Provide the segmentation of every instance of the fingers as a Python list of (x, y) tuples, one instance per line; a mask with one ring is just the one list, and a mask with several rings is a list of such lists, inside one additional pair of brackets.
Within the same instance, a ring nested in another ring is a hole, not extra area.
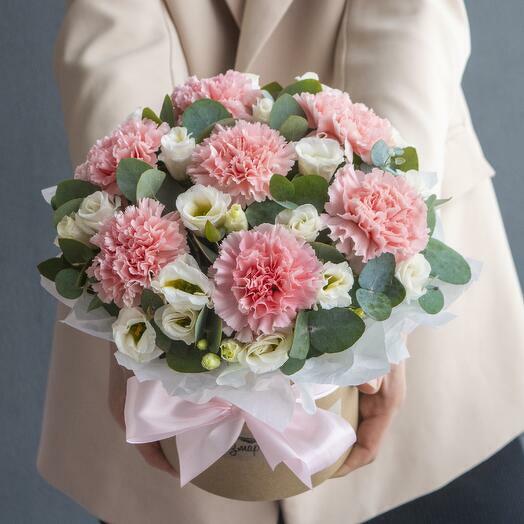
[(135, 445), (135, 446), (144, 459), (150, 466), (165, 472), (178, 479), (179, 477), (178, 473), (171, 465), (166, 458), (159, 442), (150, 442), (152, 443), (140, 444)]

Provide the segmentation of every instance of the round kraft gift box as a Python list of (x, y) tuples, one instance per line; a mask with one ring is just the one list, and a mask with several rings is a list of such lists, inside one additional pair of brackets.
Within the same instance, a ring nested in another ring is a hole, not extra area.
[[(208, 492), (231, 499), (249, 501), (269, 501), (282, 499), (303, 493), (308, 489), (284, 463), (279, 464), (274, 471), (270, 468), (248, 428), (244, 426), (241, 434), (229, 451), (202, 473), (190, 482)], [(354, 387), (343, 387), (316, 401), (317, 407), (335, 412), (347, 420), (355, 430), (358, 423), (358, 390)], [(334, 464), (312, 476), (312, 485), (316, 486), (332, 477), (348, 456), (351, 449), (348, 449)], [(179, 464), (175, 437), (161, 441), (164, 453), (172, 465), (178, 470)]]

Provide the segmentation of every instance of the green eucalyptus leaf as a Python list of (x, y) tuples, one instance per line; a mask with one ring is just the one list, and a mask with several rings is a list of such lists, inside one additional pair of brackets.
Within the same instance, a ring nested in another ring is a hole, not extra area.
[(304, 365), (306, 361), (305, 359), (300, 359), (289, 357), (287, 361), (279, 369), (286, 375), (292, 375), (300, 370)]
[(324, 206), (328, 199), (328, 181), (319, 175), (302, 175), (294, 178), (292, 182), (294, 189), (294, 197), (290, 199), (298, 205), (307, 204), (313, 204), (319, 212), (323, 212)]
[(137, 184), (141, 176), (144, 172), (152, 169), (151, 165), (141, 160), (133, 158), (125, 158), (120, 161), (117, 167), (116, 176), (117, 184), (120, 190), (130, 202), (135, 203), (136, 201)]
[(202, 353), (193, 345), (190, 346), (180, 341), (172, 341), (169, 349), (166, 354), (166, 361), (169, 367), (174, 370), (183, 373), (198, 373), (207, 371), (201, 366)]
[(436, 287), (432, 287), (427, 289), (426, 293), (418, 299), (419, 304), (426, 313), (431, 314), (436, 314), (442, 310), (444, 306), (444, 298), (443, 294), (440, 289)]
[(96, 253), (92, 248), (81, 242), (73, 239), (65, 238), (60, 238), (58, 241), (60, 249), (61, 249), (64, 257), (72, 265), (85, 264), (92, 260)]
[(383, 167), (387, 165), (390, 158), (390, 154), (389, 153), (390, 149), (384, 140), (378, 140), (373, 146), (371, 150), (371, 160), (372, 164), (378, 167)]
[(279, 129), (289, 116), (294, 115), (305, 117), (305, 113), (304, 112), (296, 100), (288, 93), (281, 94), (273, 105), (270, 115), (269, 124), (273, 129)]
[(433, 204), (435, 208), (439, 207), (445, 204), (451, 200), (452, 200), (452, 197), (448, 197), (450, 198), (440, 199), (435, 199), (434, 204)]
[[(395, 163), (395, 167), (400, 170), (406, 172), (410, 170), (419, 170), (419, 165), (417, 152), (414, 147), (409, 146), (404, 148), (402, 155), (395, 157)], [(396, 160), (400, 158), (404, 161), (399, 164), (396, 161)]]
[(54, 281), (56, 276), (59, 271), (68, 267), (67, 263), (63, 257), (54, 257), (39, 263), (37, 267), (40, 274), (49, 280)]
[(206, 326), (206, 339), (208, 342), (208, 351), (215, 353), (218, 353), (220, 346), (222, 338), (222, 319), (211, 309), (207, 315)]
[(164, 181), (159, 189), (156, 194), (156, 199), (160, 202), (165, 206), (165, 211), (167, 212), (176, 211), (176, 200), (178, 196), (187, 190), (184, 187), (170, 176), (166, 176)]
[(218, 254), (209, 247), (200, 239), (196, 235), (192, 234), (191, 237), (193, 241), (200, 251), (211, 264), (216, 260)]
[(204, 233), (206, 238), (209, 242), (216, 243), (220, 241), (223, 235), (221, 234), (220, 230), (213, 225), (210, 221), (207, 221), (205, 225)]
[(152, 319), (151, 324), (155, 330), (156, 337), (155, 338), (155, 342), (156, 346), (166, 353), (171, 349), (172, 339), (171, 340)]
[(152, 316), (155, 310), (163, 306), (164, 304), (162, 298), (158, 295), (151, 289), (144, 289), (142, 292), (140, 305), (143, 311), (148, 315)]
[(274, 174), (270, 180), (270, 191), (271, 195), (276, 201), (280, 202), (293, 201), (295, 196), (295, 189), (294, 184), (290, 181), (284, 176), (278, 174)]
[(141, 174), (136, 185), (136, 202), (144, 198), (155, 198), (157, 193), (161, 187), (166, 177), (165, 173), (157, 169), (148, 169)]
[(346, 261), (346, 257), (333, 246), (319, 242), (311, 242), (310, 244), (314, 250), (317, 257), (320, 261), (324, 262), (329, 262), (338, 263)]
[(147, 107), (145, 107), (142, 112), (142, 116), (141, 114), (142, 119), (148, 119), (154, 122), (159, 125), (162, 124), (162, 121), (151, 108)]
[(67, 268), (59, 271), (56, 276), (55, 281), (56, 288), (58, 293), (65, 298), (70, 299), (75, 299), (81, 296), (83, 291), (83, 287), (80, 282), (81, 280), (81, 273), (79, 270), (71, 268)]
[(310, 342), (309, 335), (308, 319), (309, 311), (301, 310), (296, 317), (292, 345), (289, 354), (290, 357), (294, 359), (306, 359), (309, 349)]
[(393, 277), (391, 282), (386, 286), (383, 292), (389, 299), (392, 307), (395, 307), (402, 303), (405, 298), (406, 294), (406, 290), (399, 280), (395, 277)]
[(266, 91), (274, 98), (275, 100), (283, 89), (282, 85), (277, 82), (271, 82), (261, 87), (261, 90), (265, 90)]
[(207, 307), (203, 307), (198, 316), (195, 325), (195, 338), (197, 342), (202, 339), (206, 339), (206, 334), (205, 332), (207, 320), (209, 314), (211, 310)]
[(437, 239), (431, 238), (428, 243), (426, 248), (422, 253), (431, 265), (431, 275), (445, 282), (457, 285), (463, 285), (469, 282), (471, 278), (471, 270), (469, 264), (460, 254)]
[(57, 186), (56, 192), (52, 200), (53, 207), (55, 210), (67, 202), (76, 199), (82, 199), (95, 192), (100, 190), (99, 187), (84, 180), (72, 179), (61, 181)]
[(233, 126), (238, 122), (233, 117), (229, 117), (217, 121), (213, 123), (204, 130), (202, 132), (200, 136), (198, 141), (200, 142), (211, 135), (217, 125), (220, 125), (224, 127), (229, 127)]
[(55, 228), (61, 220), (66, 216), (72, 215), (72, 214), (77, 212), (81, 204), (82, 204), (83, 198), (75, 198), (77, 199), (70, 200), (61, 205), (54, 211), (53, 216), (53, 221)]
[(99, 295), (94, 295), (89, 304), (87, 308), (88, 313), (89, 312), (99, 308), (103, 306), (104, 303), (101, 300), (98, 296)]
[(391, 282), (395, 271), (395, 260), (393, 255), (389, 253), (383, 253), (383, 254), (367, 262), (361, 272), (358, 279), (359, 286), (368, 290), (382, 293)]
[(185, 110), (182, 117), (183, 126), (187, 128), (188, 132), (194, 137), (197, 142), (201, 141), (204, 133), (210, 126), (221, 120), (233, 117), (225, 107), (217, 101), (209, 99), (202, 99), (196, 101)]
[(386, 320), (391, 315), (392, 307), (390, 300), (386, 295), (380, 292), (377, 292), (361, 288), (356, 290), (356, 296), (360, 306), (368, 316), (378, 321)]
[(310, 335), (310, 344), (318, 351), (324, 353), (334, 353), (343, 351), (352, 346), (362, 335), (365, 329), (365, 325), (362, 319), (352, 311), (346, 308), (335, 308), (328, 310), (321, 309), (314, 311), (309, 311), (308, 320)]
[(168, 123), (170, 127), (175, 127), (175, 122), (173, 106), (170, 96), (166, 94), (164, 98), (160, 114), (160, 119), (164, 122)]
[(120, 309), (114, 302), (110, 302), (112, 303), (104, 303), (102, 307), (103, 307), (108, 314), (113, 317), (118, 317)]
[(308, 130), (308, 123), (306, 119), (300, 116), (296, 115), (290, 115), (282, 124), (279, 130), (281, 135), (283, 135), (285, 139), (291, 142), (294, 142), (299, 140), (305, 136)]
[(306, 92), (314, 94), (322, 91), (322, 87), (321, 83), (317, 80), (313, 79), (302, 79), (304, 80), (299, 80), (285, 87), (282, 92), (280, 96), (287, 94), (292, 95), (301, 93)]
[(262, 202), (255, 202), (246, 208), (245, 213), (250, 226), (254, 227), (263, 223), (275, 224), (276, 216), (285, 208), (276, 202), (271, 200), (266, 200)]

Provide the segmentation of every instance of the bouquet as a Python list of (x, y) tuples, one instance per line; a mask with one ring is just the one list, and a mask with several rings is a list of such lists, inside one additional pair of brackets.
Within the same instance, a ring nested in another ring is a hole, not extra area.
[[(437, 174), (419, 171), (416, 148), (406, 144), (390, 122), (341, 91), (321, 84), (315, 74), (309, 72), (284, 88), (276, 81), (260, 87), (257, 76), (231, 70), (209, 79), (190, 78), (164, 99), (159, 116), (150, 107), (136, 111), (109, 135), (96, 141), (71, 178), (43, 192), (52, 207), (60, 254), (38, 265), (44, 287), (72, 308), (64, 322), (96, 337), (114, 341), (118, 362), (136, 375), (129, 381), (126, 408), (127, 438), (131, 443), (164, 439), (166, 453), (181, 469), (182, 484), (191, 480), (214, 492), (238, 498), (284, 497), (326, 479), (347, 454), (356, 437), (348, 419), (356, 423), (356, 394), (340, 386), (356, 386), (386, 373), (391, 365), (408, 356), (402, 337), (421, 324), (438, 325), (452, 316), (444, 310), (472, 278), (470, 263), (442, 241), (437, 209), (446, 202), (436, 196)], [(239, 450), (248, 457), (236, 471), (228, 462), (229, 480), (225, 481), (220, 461), (240, 456)], [(253, 467), (266, 472), (250, 492)], [(168, 451), (175, 436), (179, 456)], [(293, 478), (299, 484), (285, 490)], [(222, 489), (230, 481), (234, 489)]]

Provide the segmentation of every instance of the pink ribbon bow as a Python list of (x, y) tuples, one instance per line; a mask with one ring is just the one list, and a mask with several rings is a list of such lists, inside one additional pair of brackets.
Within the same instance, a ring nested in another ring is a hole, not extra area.
[(356, 440), (355, 432), (349, 423), (337, 414), (321, 409), (312, 414), (306, 413), (301, 403), (297, 402), (290, 422), (284, 430), (280, 431), (227, 401), (217, 398), (201, 404), (190, 402), (179, 397), (169, 395), (158, 381), (139, 382), (136, 378), (130, 378), (127, 384), (127, 395), (125, 409), (126, 434), (128, 443), (137, 444), (161, 440), (176, 436), (180, 465), (180, 477), (182, 487), (201, 473), (227, 452), (240, 436), (243, 425), (247, 425), (272, 470), (282, 461), (306, 485), (311, 488), (311, 475), (331, 466)]

